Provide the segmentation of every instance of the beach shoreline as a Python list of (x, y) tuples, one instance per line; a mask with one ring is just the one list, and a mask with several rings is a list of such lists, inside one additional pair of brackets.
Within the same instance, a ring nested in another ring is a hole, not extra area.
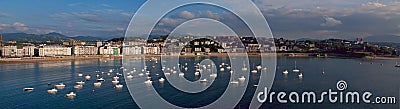
[[(106, 59), (122, 59), (123, 57), (136, 58), (142, 58), (142, 57), (146, 58), (157, 57), (161, 57), (161, 55), (138, 55), (132, 56), (112, 55), (108, 55), (106, 56), (74, 56), (54, 57), (38, 57), (30, 58), (32, 57), (16, 58), (2, 58), (0, 59), (0, 63), (29, 63), (42, 62), (61, 61), (82, 60)], [(354, 58), (356, 57), (335, 56), (336, 55), (322, 56), (313, 56), (316, 54), (314, 53), (266, 53), (261, 56), (266, 56), (287, 57), (308, 57), (313, 58), (311, 57), (318, 58)], [(232, 53), (228, 55), (227, 53), (211, 53), (207, 55), (196, 55), (192, 54), (178, 55), (163, 55), (163, 57), (213, 57), (224, 56), (222, 57), (229, 56), (260, 56), (262, 55), (259, 53), (247, 53), (249, 54), (243, 53)], [(377, 56), (366, 56), (358, 59), (376, 59), (395, 60), (400, 60), (400, 57)]]

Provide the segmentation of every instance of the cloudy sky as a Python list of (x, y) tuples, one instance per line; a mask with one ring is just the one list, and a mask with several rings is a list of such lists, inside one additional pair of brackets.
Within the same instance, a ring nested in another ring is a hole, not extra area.
[[(396, 35), (400, 36), (400, 2), (397, 0), (334, 0), (253, 0), (267, 20), (275, 37), (296, 38), (351, 38), (381, 35)], [(76, 36), (80, 35), (87, 36), (107, 37), (112, 36), (123, 36), (125, 32), (130, 20), (134, 14), (145, 1), (143, 0), (115, 0), (111, 1), (101, 0), (87, 0), (83, 1), (73, 0), (32, 0), (28, 1), (24, 0), (0, 0), (0, 33), (8, 33), (21, 32), (37, 34), (43, 34), (51, 32), (58, 32), (70, 36)], [(155, 32), (170, 32), (172, 27), (179, 25), (188, 19), (203, 17), (225, 20), (232, 18), (233, 16), (223, 10), (199, 6), (201, 7), (190, 7), (179, 9), (169, 14), (161, 20)], [(189, 23), (199, 25), (209, 25), (206, 23)], [(211, 26), (209, 32), (213, 32)]]

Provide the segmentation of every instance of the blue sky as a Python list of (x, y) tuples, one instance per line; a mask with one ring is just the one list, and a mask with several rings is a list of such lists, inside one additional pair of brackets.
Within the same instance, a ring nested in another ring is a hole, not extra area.
[[(396, 35), (400, 36), (400, 3), (396, 0), (320, 0), (253, 0), (266, 18), (270, 26), (275, 37), (300, 38), (304, 37), (315, 38), (342, 38), (363, 37), (377, 35)], [(145, 1), (143, 0), (107, 0), (56, 0), (0, 0), (0, 33), (8, 33), (21, 32), (37, 34), (45, 34), (51, 32), (58, 32), (70, 36), (93, 36), (100, 37), (123, 36), (126, 29), (132, 16)], [(167, 28), (177, 24), (182, 23), (182, 19), (199, 16), (206, 16), (223, 18), (229, 16), (220, 11), (214, 9), (190, 8), (186, 8), (171, 14), (162, 20), (163, 28)]]

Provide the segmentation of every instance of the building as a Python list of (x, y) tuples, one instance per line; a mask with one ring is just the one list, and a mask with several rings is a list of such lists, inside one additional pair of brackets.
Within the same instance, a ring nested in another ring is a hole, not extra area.
[(124, 46), (122, 51), (124, 55), (141, 55), (146, 53), (145, 49), (147, 49), (143, 46)]
[(100, 47), (99, 50), (99, 54), (102, 55), (120, 55), (120, 48), (119, 47), (109, 46), (102, 46), (104, 47)]
[(74, 46), (72, 49), (74, 55), (97, 55), (98, 53), (98, 47), (94, 46)]
[(4, 57), (30, 57), (34, 56), (34, 51), (35, 47), (33, 46), (4, 46), (2, 50), (1, 55)]
[(4, 46), (2, 36), (2, 34), (0, 34), (0, 47), (3, 47)]
[(2, 52), (1, 53), (2, 57), (17, 57), (17, 46), (3, 46), (2, 48)]
[(55, 46), (43, 46), (39, 48), (38, 49), (38, 56), (44, 57), (51, 56), (71, 56), (72, 54), (72, 47)]

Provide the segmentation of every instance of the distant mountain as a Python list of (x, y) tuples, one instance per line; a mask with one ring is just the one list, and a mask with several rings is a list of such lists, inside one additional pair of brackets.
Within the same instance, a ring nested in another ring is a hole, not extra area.
[(300, 39), (296, 39), (296, 41), (304, 41), (308, 40), (312, 41), (316, 40), (320, 40), (320, 39), (306, 38), (298, 38)]
[(75, 37), (69, 37), (76, 40), (89, 41), (105, 40), (107, 40), (102, 38), (90, 36), (77, 36)]
[(400, 36), (392, 35), (384, 35), (380, 36), (371, 36), (364, 38), (363, 37), (363, 41), (370, 42), (387, 42), (400, 43)]
[(2, 34), (4, 42), (5, 41), (33, 41), (31, 42), (38, 41), (45, 41), (49, 40), (54, 41), (62, 41), (75, 40), (92, 41), (101, 40), (105, 40), (105, 39), (97, 37), (89, 36), (82, 36), (70, 37), (59, 33), (51, 32), (53, 33), (43, 34), (36, 34), (18, 33), (6, 33)]

